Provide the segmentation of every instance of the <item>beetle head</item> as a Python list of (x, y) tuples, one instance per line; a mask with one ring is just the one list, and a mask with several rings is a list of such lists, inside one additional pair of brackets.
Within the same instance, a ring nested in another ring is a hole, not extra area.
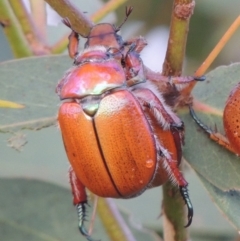
[(101, 45), (113, 48), (117, 48), (120, 49), (123, 45), (124, 42), (121, 36), (117, 33), (121, 28), (123, 25), (127, 20), (133, 9), (133, 7), (126, 7), (126, 16), (123, 22), (117, 28), (113, 25), (108, 23), (103, 23), (93, 26), (87, 38), (89, 38), (88, 39), (85, 45), (85, 48), (98, 45)]

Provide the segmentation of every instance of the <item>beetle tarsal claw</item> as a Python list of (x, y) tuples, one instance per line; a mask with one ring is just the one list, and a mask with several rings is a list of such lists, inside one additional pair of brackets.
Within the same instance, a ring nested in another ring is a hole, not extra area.
[(206, 77), (207, 76), (202, 75), (204, 76), (195, 76), (194, 79), (196, 81), (205, 81)]
[(180, 186), (179, 189), (182, 196), (186, 205), (187, 205), (188, 211), (188, 222), (185, 226), (185, 227), (189, 227), (191, 225), (193, 216), (193, 207), (189, 197), (188, 191), (186, 186)]
[(77, 208), (77, 210), (79, 222), (79, 230), (83, 236), (85, 236), (88, 241), (98, 241), (93, 239), (92, 239), (88, 232), (85, 228), (84, 225), (84, 221), (86, 221), (86, 209), (85, 204), (86, 206), (87, 202), (82, 202), (84, 203), (80, 203), (76, 206)]
[(173, 123), (170, 125), (170, 128), (175, 129), (179, 131), (184, 131), (185, 127), (184, 124), (185, 123), (181, 121), (179, 124)]

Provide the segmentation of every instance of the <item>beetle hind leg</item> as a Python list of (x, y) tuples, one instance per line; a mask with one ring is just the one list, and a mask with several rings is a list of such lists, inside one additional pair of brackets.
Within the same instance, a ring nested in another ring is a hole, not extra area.
[[(184, 142), (184, 124), (181, 120), (164, 102), (164, 100), (160, 94), (154, 96), (154, 88), (152, 93), (149, 89), (134, 89), (134, 93), (143, 109), (146, 116), (153, 131), (156, 145), (156, 148), (158, 152), (158, 159), (165, 171), (164, 172), (168, 178), (173, 183), (179, 186), (179, 190), (184, 201), (187, 206), (188, 212), (188, 222), (186, 226), (187, 227), (191, 224), (193, 215), (193, 209), (188, 193), (187, 186), (188, 184), (178, 167), (181, 161), (182, 155), (182, 147), (181, 147)], [(160, 169), (159, 176), (157, 172), (152, 184), (154, 186), (160, 185), (163, 183), (161, 178), (158, 177), (162, 174)]]
[(191, 225), (193, 216), (193, 207), (189, 196), (187, 187), (188, 185), (187, 181), (185, 179), (179, 169), (177, 165), (177, 162), (170, 159), (165, 158), (165, 165), (170, 177), (170, 180), (174, 183), (176, 183), (179, 187), (179, 191), (187, 207), (188, 213), (187, 218), (188, 216), (188, 221), (185, 227), (189, 227)]
[(191, 225), (193, 216), (193, 207), (189, 196), (187, 187), (188, 185), (187, 181), (186, 181), (178, 167), (178, 162), (173, 160), (170, 154), (167, 150), (160, 146), (159, 147), (159, 156), (160, 160), (162, 160), (164, 166), (169, 176), (169, 179), (175, 184), (179, 186), (179, 190), (182, 197), (187, 207), (188, 211), (188, 221), (185, 227), (189, 227)]
[(84, 223), (86, 220), (86, 213), (87, 197), (85, 189), (85, 187), (80, 181), (77, 177), (75, 173), (71, 167), (69, 171), (69, 176), (70, 180), (71, 188), (73, 196), (73, 203), (76, 207), (77, 208), (78, 220), (78, 227), (80, 232), (86, 239), (90, 241), (94, 241), (94, 239), (92, 239), (90, 235), (86, 229), (84, 225)]
[(189, 106), (189, 108), (190, 114), (192, 118), (197, 124), (205, 133), (209, 135), (209, 138), (213, 140), (213, 141), (217, 143), (221, 146), (222, 146), (231, 152), (235, 154), (236, 154), (235, 150), (233, 148), (226, 137), (221, 134), (217, 132), (217, 130), (214, 131), (209, 127), (203, 123), (201, 121), (197, 116), (195, 112), (192, 107), (193, 106)]
[(84, 225), (84, 223), (86, 220), (86, 206), (84, 206), (88, 203), (86, 202), (84, 202), (80, 203), (76, 205), (78, 217), (78, 222), (79, 220), (78, 226), (80, 233), (89, 241), (94, 241), (89, 234)]
[(187, 186), (180, 186), (179, 189), (181, 195), (184, 201), (187, 206), (188, 210), (188, 222), (185, 226), (185, 227), (189, 227), (191, 224), (193, 216), (193, 207), (191, 201), (189, 197)]

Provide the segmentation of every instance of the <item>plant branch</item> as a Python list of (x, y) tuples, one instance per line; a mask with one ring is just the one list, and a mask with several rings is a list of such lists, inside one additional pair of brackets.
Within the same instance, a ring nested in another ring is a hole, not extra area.
[(22, 30), (25, 37), (34, 55), (43, 55), (48, 54), (50, 53), (48, 48), (43, 42), (39, 32), (36, 30), (38, 29), (33, 23), (31, 18), (23, 4), (22, 0), (17, 1), (13, 0), (9, 0), (9, 2), (16, 17), (17, 18)]
[(170, 30), (170, 34), (168, 42), (168, 46), (165, 59), (163, 66), (163, 75), (170, 76), (180, 76), (182, 72), (183, 61), (185, 56), (186, 43), (189, 26), (189, 21), (194, 9), (195, 3), (193, 0), (175, 0), (174, 2)]
[(171, 182), (167, 182), (167, 183), (163, 185), (163, 224), (164, 236), (164, 240), (171, 241), (184, 241), (188, 240), (188, 233), (187, 228), (183, 227), (185, 226), (187, 221), (186, 220), (185, 204), (183, 201), (182, 197), (179, 192), (179, 188), (175, 185), (174, 186)]
[[(190, 18), (193, 13), (195, 2), (194, 0), (174, 0), (172, 15), (171, 19), (170, 34), (168, 42), (168, 46), (165, 59), (163, 66), (163, 75), (168, 76), (177, 76), (181, 75), (186, 46)], [(180, 194), (178, 187), (170, 182), (163, 185), (163, 198), (164, 236), (164, 240), (173, 241), (184, 241), (188, 239), (188, 234), (187, 230), (184, 226), (186, 222), (185, 204)]]
[(240, 25), (240, 15), (239, 15), (229, 28), (225, 34), (223, 36), (215, 47), (211, 52), (206, 59), (198, 69), (194, 75), (198, 77), (203, 75), (212, 63), (216, 58), (226, 44), (239, 27)]
[(89, 18), (85, 16), (82, 12), (78, 10), (76, 6), (73, 5), (70, 1), (66, 0), (45, 0), (59, 15), (63, 18), (67, 17), (69, 20), (73, 29), (78, 33), (81, 35), (86, 37), (88, 34), (93, 24), (89, 19)]
[[(98, 22), (103, 18), (110, 12), (111, 12), (115, 10), (121, 5), (127, 1), (128, 0), (111, 0), (108, 2), (101, 8), (90, 17), (90, 19), (94, 22)], [(64, 36), (55, 44), (51, 48), (51, 52), (55, 54), (62, 53), (67, 47), (69, 41), (68, 39), (69, 33)]]
[[(42, 40), (46, 41), (47, 31), (47, 20), (46, 7), (46, 3), (41, 0), (30, 0), (31, 12), (32, 17), (35, 27), (38, 31), (38, 35), (40, 36)], [(15, 1), (13, 0), (12, 0), (10, 1)]]
[[(218, 55), (238, 28), (239, 28), (240, 24), (240, 17), (239, 15), (219, 41), (215, 47), (208, 56), (202, 64), (195, 73), (195, 76), (198, 77), (204, 75), (206, 71)], [(189, 95), (196, 84), (196, 82), (193, 82), (188, 85), (188, 87), (183, 91), (185, 92), (184, 95)]]
[(17, 58), (32, 56), (33, 55), (26, 38), (19, 23), (17, 18), (16, 18), (9, 2), (9, 1), (5, 0), (1, 0), (0, 3), (0, 21), (9, 44), (14, 56)]
[(99, 198), (98, 201), (97, 211), (102, 222), (111, 240), (116, 241), (135, 241), (135, 239), (130, 230), (123, 219), (118, 210), (113, 200), (106, 198)]

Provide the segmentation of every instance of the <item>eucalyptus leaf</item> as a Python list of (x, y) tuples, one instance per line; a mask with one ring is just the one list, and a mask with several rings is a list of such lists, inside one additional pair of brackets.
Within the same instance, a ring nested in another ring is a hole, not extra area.
[[(78, 223), (77, 218), (77, 212), (72, 203), (72, 196), (70, 190), (58, 186), (53, 184), (32, 179), (0, 179), (0, 192), (5, 194), (0, 196), (0, 226), (1, 240), (9, 241), (20, 240), (42, 241), (43, 240), (49, 241), (66, 240), (70, 241), (79, 240), (86, 240), (79, 232), (77, 227)], [(138, 239), (139, 241), (150, 240), (157, 240), (155, 235), (151, 232), (143, 228), (137, 228), (136, 224), (131, 223), (128, 213), (122, 211), (124, 220), (130, 228), (133, 233)], [(93, 238), (97, 238), (94, 240), (109, 240), (109, 239), (97, 215), (94, 225)], [(88, 215), (90, 216), (92, 211), (92, 207), (88, 207)]]
[[(240, 223), (240, 213), (237, 211), (240, 210), (239, 198), (240, 192), (240, 158), (227, 150), (210, 139), (208, 135), (202, 131), (200, 127), (193, 121), (188, 112), (186, 112), (181, 116), (186, 126), (186, 140), (184, 152), (184, 156), (190, 165), (196, 172), (200, 176), (203, 183), (208, 190), (212, 198), (225, 215), (239, 231)], [(205, 104), (223, 111), (227, 99), (231, 90), (240, 81), (240, 63), (236, 63), (231, 65), (219, 67), (206, 75), (206, 81), (197, 85), (193, 92), (195, 98)], [(196, 111), (198, 118), (206, 125), (214, 129), (216, 125), (218, 131), (224, 135), (224, 130), (221, 115), (199, 112)]]
[(25, 108), (19, 109), (9, 109), (7, 108), (1, 109), (0, 116), (0, 131), (7, 132), (17, 131), (23, 129), (40, 129), (52, 125), (56, 123), (56, 117), (58, 106), (60, 102), (58, 97), (55, 92), (55, 88), (58, 82), (61, 78), (66, 70), (72, 65), (72, 61), (68, 56), (64, 56), (55, 56), (35, 57), (5, 62), (0, 64), (0, 74), (1, 78), (0, 85), (0, 93), (1, 99), (11, 100), (25, 106)]
[(224, 215), (232, 224), (239, 232), (240, 229), (240, 213), (239, 204), (240, 196), (240, 192), (235, 190), (222, 191), (222, 190), (213, 185), (204, 178), (203, 176), (199, 175), (200, 179), (201, 180), (211, 196), (213, 197), (213, 200), (222, 211), (223, 211)]

